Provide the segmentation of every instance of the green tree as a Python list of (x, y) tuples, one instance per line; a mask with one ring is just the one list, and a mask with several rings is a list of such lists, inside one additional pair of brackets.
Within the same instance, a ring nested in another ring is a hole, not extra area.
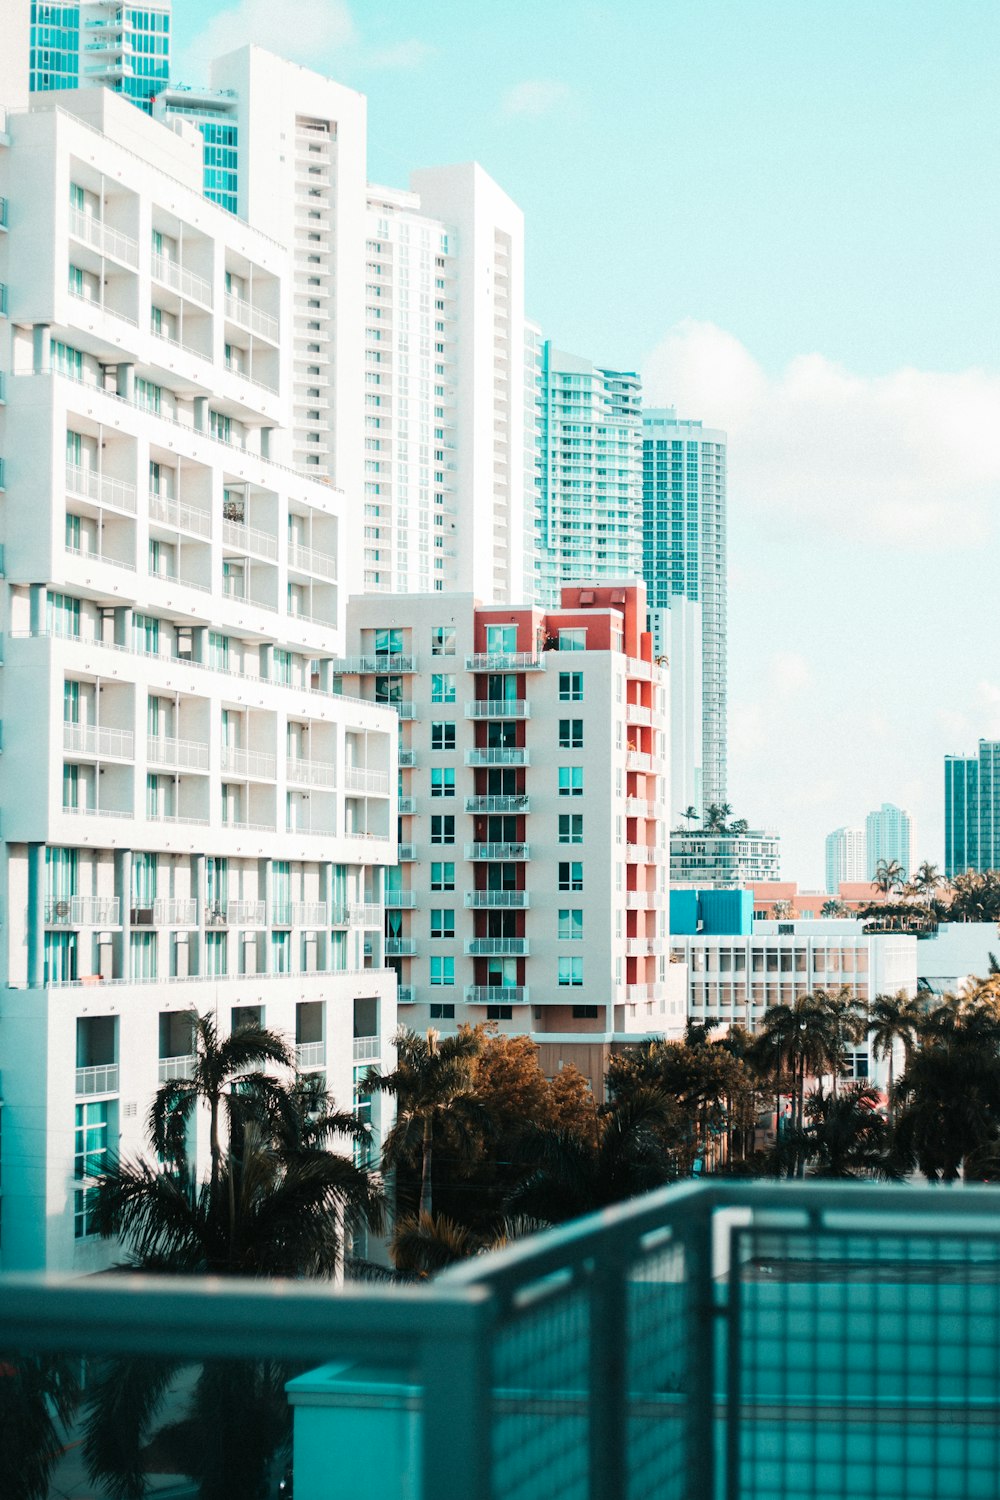
[(775, 1156), (778, 1175), (797, 1175), (801, 1162), (809, 1165), (808, 1175), (831, 1180), (866, 1178), (891, 1179), (899, 1175), (892, 1159), (890, 1131), (878, 1111), (878, 1091), (867, 1084), (853, 1084), (838, 1096), (813, 1093), (806, 1104), (807, 1124), (787, 1135), (778, 1145)]
[(831, 898), (824, 903), (820, 912), (821, 917), (828, 919), (838, 919), (846, 917), (849, 909), (846, 903), (838, 898)]
[(914, 874), (912, 883), (918, 894), (926, 899), (932, 898), (938, 889), (946, 883), (943, 877), (940, 873), (937, 865), (925, 860), (920, 865)]
[(62, 1454), (79, 1396), (79, 1383), (71, 1361), (61, 1356), (0, 1356), (0, 1493), (8, 1500), (47, 1500), (54, 1468)]
[(968, 1163), (995, 1163), (1000, 1139), (1000, 1020), (994, 1000), (949, 997), (927, 1014), (921, 1029), (921, 1039), (896, 1087), (898, 1107), (895, 1123), (895, 1143), (901, 1159), (910, 1167), (916, 1166), (931, 1182), (956, 1180)]
[(951, 882), (952, 898), (946, 912), (946, 920), (960, 922), (1000, 922), (1000, 871), (992, 870), (981, 872), (970, 870), (964, 874), (955, 876)]
[(870, 1003), (868, 1015), (868, 1027), (871, 1049), (874, 1056), (888, 1059), (888, 1115), (890, 1126), (894, 1123), (895, 1097), (895, 1051), (897, 1042), (903, 1045), (907, 1067), (911, 1060), (923, 1014), (922, 1006), (903, 989), (893, 994), (877, 994)]
[(902, 866), (898, 860), (887, 860), (883, 858), (878, 861), (874, 877), (871, 883), (873, 887), (883, 895), (887, 895), (893, 891), (898, 891), (903, 885), (905, 878), (905, 873)]
[(373, 1068), (366, 1076), (365, 1089), (394, 1096), (397, 1104), (397, 1120), (383, 1142), (383, 1164), (387, 1171), (420, 1164), (419, 1215), (433, 1215), (433, 1163), (436, 1137), (445, 1136), (453, 1150), (472, 1157), (490, 1126), (489, 1117), (473, 1087), (473, 1065), (483, 1045), (482, 1032), (462, 1026), (456, 1034), (442, 1038), (432, 1028), (423, 1036), (404, 1028), (396, 1034), (397, 1066), (391, 1073), (382, 1076)]

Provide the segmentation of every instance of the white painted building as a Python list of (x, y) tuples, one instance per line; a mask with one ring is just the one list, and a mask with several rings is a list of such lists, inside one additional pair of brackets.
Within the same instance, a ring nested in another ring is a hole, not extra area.
[(572, 1061), (600, 1088), (609, 1050), (616, 1041), (682, 1031), (684, 971), (669, 962), (667, 871), (668, 673), (651, 661), (640, 582), (565, 589), (558, 611), (478, 605), (470, 594), (353, 597), (348, 604), (348, 653), (339, 666), (348, 691), (398, 704), (400, 716), (400, 862), (386, 895), (386, 960), (399, 970), (400, 1019), (415, 1030), (491, 1020), (503, 1031), (531, 1033), (547, 1074)]
[[(672, 938), (672, 954), (687, 966), (688, 1012), (692, 1020), (741, 1025), (754, 1031), (770, 1006), (789, 1003), (820, 988), (834, 993), (843, 985), (850, 986), (860, 1000), (870, 1000), (880, 993), (917, 992), (919, 940), (912, 936), (885, 934), (865, 935), (862, 921), (841, 919), (824, 921), (754, 921), (752, 935), (697, 935)], [(867, 1044), (858, 1044), (852, 1056), (852, 1075), (884, 1086), (888, 1065), (886, 1059), (874, 1059)]]
[(138, 1153), (156, 1084), (188, 1067), (184, 1011), (213, 1009), (223, 1031), (250, 1014), (294, 1040), (302, 1067), (322, 1068), (340, 1104), (351, 1106), (359, 1068), (382, 1056), (395, 1023), (395, 976), (383, 964), (383, 868), (395, 861), (396, 714), (333, 695), (332, 658), (343, 651), (346, 594), (352, 561), (346, 519), (359, 498), (298, 471), (296, 281), (286, 248), (203, 198), (201, 138), (190, 126), (169, 132), (106, 90), (69, 93), (12, 116), (0, 145), (0, 271), (8, 314), (0, 323), (4, 671), (0, 679), (3, 746), (0, 1067), (3, 1082), (2, 1247), (3, 1267), (90, 1270), (107, 1263), (110, 1251), (89, 1234), (87, 1174), (111, 1152)]
[(859, 827), (841, 827), (828, 834), (825, 841), (825, 891), (836, 893), (842, 883), (862, 883), (868, 878), (867, 869), (865, 831)]
[(704, 829), (674, 827), (670, 839), (670, 884), (703, 887), (735, 888), (780, 879), (780, 835), (774, 830), (749, 829), (741, 833), (708, 833)]
[(874, 810), (867, 815), (865, 824), (866, 854), (867, 867), (863, 878), (873, 880), (880, 862), (884, 861), (890, 865), (895, 861), (901, 866), (903, 880), (908, 879), (913, 872), (912, 860), (914, 844), (913, 820), (909, 811), (888, 803), (883, 803), (880, 808)]

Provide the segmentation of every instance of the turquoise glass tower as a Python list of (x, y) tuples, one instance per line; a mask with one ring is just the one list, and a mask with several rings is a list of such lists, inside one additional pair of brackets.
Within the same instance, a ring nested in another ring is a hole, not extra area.
[(120, 0), (83, 0), (77, 4), (52, 4), (31, 0), (30, 90), (47, 91), (101, 85), (123, 95), (145, 112), (151, 114), (154, 97), (168, 84), (170, 45), (170, 0), (147, 0), (141, 5), (122, 4)]
[(1000, 868), (1000, 742), (980, 740), (977, 755), (973, 757), (945, 756), (945, 874), (949, 878), (969, 870), (983, 871)]

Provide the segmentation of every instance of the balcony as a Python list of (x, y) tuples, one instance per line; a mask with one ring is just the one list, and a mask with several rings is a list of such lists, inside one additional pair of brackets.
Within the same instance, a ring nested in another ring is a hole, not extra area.
[(349, 920), (352, 925), (375, 929), (382, 929), (384, 908), (380, 904), (372, 903), (351, 903), (348, 908)]
[(407, 862), (413, 862), (417, 860), (416, 847), (413, 843), (399, 843), (397, 856), (400, 863)]
[(464, 856), (466, 860), (524, 861), (530, 859), (530, 845), (523, 843), (470, 843), (465, 845)]
[(380, 1040), (378, 1036), (354, 1036), (353, 1041), (353, 1062), (370, 1062), (379, 1059), (381, 1052)]
[(170, 927), (191, 927), (197, 923), (197, 904), (194, 899), (160, 898), (153, 902), (153, 922), (155, 926)]
[(467, 655), (465, 659), (466, 670), (474, 671), (500, 672), (545, 670), (544, 658), (538, 653), (513, 653), (480, 653)]
[(160, 253), (153, 253), (151, 260), (151, 273), (154, 279), (178, 292), (183, 296), (194, 300), (209, 308), (212, 306), (213, 296), (211, 284), (204, 278), (184, 268)]
[(470, 985), (465, 987), (464, 996), (466, 1003), (484, 1005), (520, 1005), (529, 1003), (529, 989), (523, 986), (508, 986)]
[(91, 926), (104, 927), (115, 927), (120, 925), (120, 898), (103, 896), (71, 896), (64, 899), (48, 899), (45, 908), (45, 923), (51, 926), (74, 928)]
[(529, 893), (525, 890), (498, 890), (486, 889), (465, 892), (464, 903), (465, 907), (475, 909), (527, 909), (530, 905)]
[(264, 901), (244, 900), (233, 900), (226, 903), (225, 912), (225, 920), (228, 925), (262, 928), (265, 924), (265, 905)]
[(149, 764), (180, 769), (199, 770), (207, 770), (209, 766), (209, 746), (205, 743), (165, 736), (148, 738), (146, 757)]
[[(371, 1490), (372, 1454), (378, 1453), (378, 1500), (528, 1500), (557, 1495), (589, 1500), (829, 1500), (875, 1492), (883, 1500), (924, 1496), (990, 1500), (995, 1492), (1000, 1337), (995, 1274), (1000, 1252), (993, 1189), (959, 1189), (961, 1208), (939, 1189), (809, 1182), (743, 1182), (716, 1178), (671, 1186), (459, 1265), (418, 1289), (355, 1284), (343, 1293), (325, 1283), (7, 1274), (0, 1279), (0, 1346), (26, 1357), (61, 1352), (95, 1363), (104, 1356), (190, 1367), (192, 1385), (205, 1360), (261, 1360), (305, 1370), (288, 1388), (295, 1427), (295, 1492), (328, 1495), (331, 1453), (346, 1494)], [(170, 1477), (185, 1494), (198, 1486), (179, 1473)]]
[(78, 209), (71, 208), (69, 214), (69, 232), (75, 238), (105, 254), (109, 255), (133, 268), (138, 268), (139, 246), (135, 239), (108, 225), (99, 219)]
[(396, 804), (396, 811), (401, 818), (412, 818), (417, 809), (417, 801), (416, 797), (401, 797)]
[(667, 903), (663, 893), (651, 890), (639, 891), (633, 890), (626, 893), (626, 907), (630, 910), (656, 910), (663, 909)]
[(632, 817), (653, 818), (657, 817), (657, 804), (635, 797), (627, 797), (626, 802), (626, 815)]
[(227, 293), (225, 299), (225, 313), (226, 317), (243, 328), (258, 334), (274, 344), (278, 341), (279, 331), (278, 319), (263, 311), (244, 299), (232, 293)]
[(384, 946), (385, 957), (415, 957), (417, 952), (417, 942), (415, 938), (409, 937), (386, 937)]
[(274, 780), (276, 773), (276, 759), (274, 755), (256, 751), (252, 751), (224, 745), (221, 757), (221, 768), (224, 773), (232, 774), (249, 779)]
[(318, 1041), (296, 1043), (296, 1063), (299, 1068), (321, 1067), (326, 1065), (326, 1041)]
[(250, 527), (224, 518), (222, 525), (222, 542), (231, 549), (254, 555), (269, 560), (276, 560), (278, 555), (278, 546), (276, 537), (258, 528)]
[(286, 779), (289, 784), (312, 786), (331, 787), (336, 786), (336, 764), (299, 757), (289, 756), (286, 761)]
[(492, 698), (475, 700), (465, 703), (465, 717), (474, 720), (525, 720), (530, 718), (530, 705), (527, 700)]
[(103, 507), (109, 507), (130, 515), (136, 515), (136, 488), (133, 484), (78, 465), (67, 464), (65, 475), (65, 482), (67, 494), (89, 500)]
[(466, 798), (465, 809), (466, 813), (479, 814), (527, 813), (529, 809), (529, 797), (524, 794), (509, 794), (503, 795), (470, 796)]
[(651, 755), (630, 749), (626, 754), (626, 769), (630, 771), (639, 771), (647, 773), (651, 772), (653, 768)]
[(334, 673), (340, 675), (413, 673), (417, 671), (417, 658), (412, 655), (397, 654), (395, 655), (373, 655), (338, 658), (331, 661), (331, 668)]
[(417, 899), (416, 892), (412, 890), (390, 890), (385, 892), (384, 903), (386, 909), (415, 909), (417, 905)]
[(158, 1082), (162, 1083), (188, 1079), (192, 1077), (196, 1060), (193, 1054), (168, 1057), (158, 1059)]
[(332, 579), (337, 577), (337, 560), (331, 555), (316, 549), (296, 543), (288, 542), (288, 565), (290, 569)]
[(477, 957), (529, 956), (529, 940), (524, 937), (493, 937), (487, 936), (466, 940), (465, 945), (465, 955)]
[(414, 986), (410, 985), (397, 985), (397, 1000), (398, 1004), (410, 1004), (415, 1002), (416, 996), (416, 990)]
[(151, 491), (148, 498), (149, 519), (154, 522), (189, 532), (204, 537), (210, 537), (212, 529), (211, 516), (209, 512)]
[(629, 702), (626, 707), (627, 722), (649, 727), (652, 721), (652, 714), (651, 709), (640, 704)]
[(529, 765), (529, 751), (526, 747), (512, 746), (503, 747), (484, 747), (465, 750), (465, 765), (472, 767), (516, 766), (525, 767)]
[(344, 790), (349, 794), (389, 796), (389, 778), (387, 772), (350, 765), (345, 767), (344, 780)]
[(413, 768), (417, 763), (417, 753), (414, 749), (401, 747), (398, 752), (398, 763), (401, 768)]
[(79, 1097), (117, 1093), (119, 1088), (119, 1067), (117, 1063), (99, 1065), (77, 1068), (75, 1074), (75, 1095)]
[(289, 917), (292, 925), (296, 927), (313, 928), (322, 928), (328, 925), (328, 908), (326, 902), (291, 902)]

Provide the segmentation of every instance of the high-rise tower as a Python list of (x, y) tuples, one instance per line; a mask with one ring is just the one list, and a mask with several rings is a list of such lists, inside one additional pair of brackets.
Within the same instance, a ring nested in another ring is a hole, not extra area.
[(949, 879), (970, 869), (981, 871), (1000, 868), (1000, 741), (980, 740), (977, 754), (971, 757), (945, 756), (945, 874)]

